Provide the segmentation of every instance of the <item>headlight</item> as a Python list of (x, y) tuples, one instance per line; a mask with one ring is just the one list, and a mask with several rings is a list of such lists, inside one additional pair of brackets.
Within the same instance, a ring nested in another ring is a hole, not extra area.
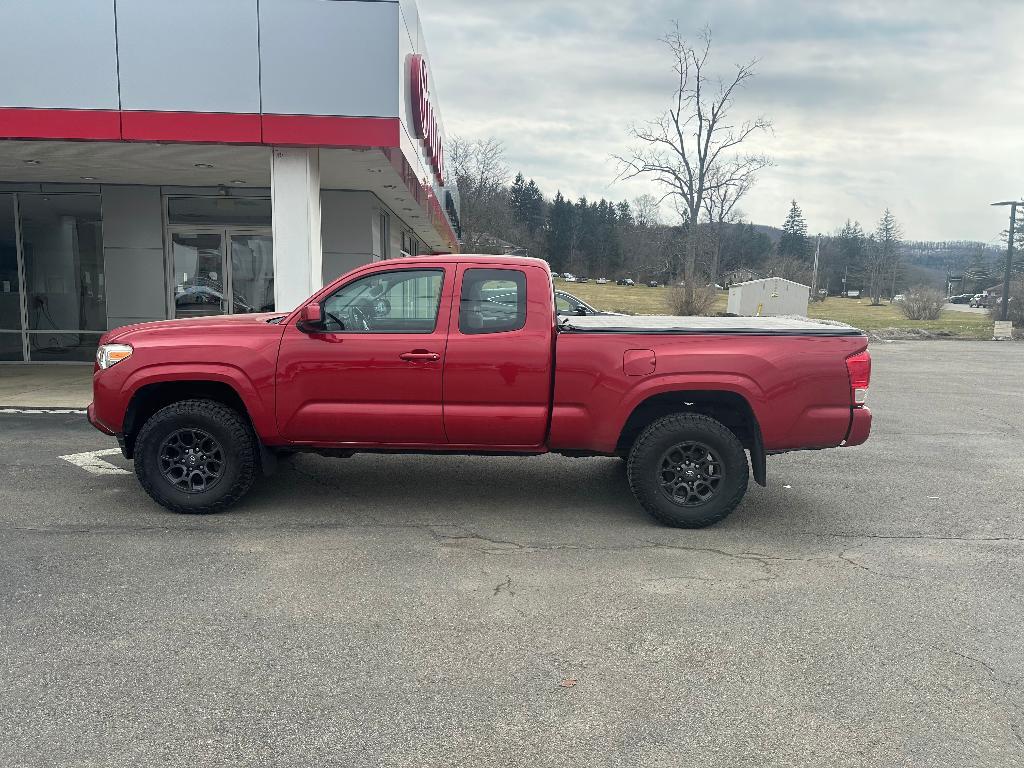
[(133, 352), (133, 348), (129, 345), (123, 344), (107, 344), (99, 346), (97, 351), (96, 360), (97, 364), (100, 369), (106, 369), (123, 360), (131, 356)]

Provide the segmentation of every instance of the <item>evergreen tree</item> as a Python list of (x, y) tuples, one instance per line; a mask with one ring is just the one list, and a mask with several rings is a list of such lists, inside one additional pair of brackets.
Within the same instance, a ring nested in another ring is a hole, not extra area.
[(509, 189), (509, 206), (514, 223), (524, 226), (528, 235), (532, 236), (544, 225), (544, 201), (543, 196), (534, 180), (526, 181), (521, 172), (517, 174)]
[(530, 234), (534, 234), (544, 226), (544, 211), (545, 203), (543, 195), (535, 182), (531, 177), (523, 191), (523, 198), (520, 210), (520, 221), (525, 224)]
[(555, 195), (548, 212), (546, 232), (546, 247), (549, 262), (555, 271), (565, 271), (569, 268), (572, 245), (572, 240), (574, 225), (574, 215), (572, 203), (568, 202), (559, 190)]
[(844, 290), (859, 289), (863, 289), (865, 281), (866, 253), (866, 244), (864, 231), (858, 221), (851, 222), (849, 218), (837, 235), (838, 258), (834, 266), (834, 278), (839, 284), (844, 286)]
[(871, 295), (873, 304), (879, 304), (882, 295), (889, 287), (890, 295), (895, 292), (895, 288), (900, 269), (900, 251), (903, 232), (901, 227), (892, 212), (887, 208), (878, 223), (875, 234), (877, 245), (875, 256), (875, 262), (872, 266)]
[(782, 235), (778, 245), (778, 254), (780, 258), (787, 259), (806, 260), (810, 252), (807, 234), (807, 226), (800, 208), (794, 199), (782, 229)]

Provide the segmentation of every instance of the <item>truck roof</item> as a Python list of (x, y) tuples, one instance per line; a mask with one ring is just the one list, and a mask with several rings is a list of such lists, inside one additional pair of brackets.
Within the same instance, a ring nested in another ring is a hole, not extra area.
[(441, 260), (456, 263), (470, 263), (499, 264), (509, 266), (533, 266), (542, 268), (550, 271), (550, 265), (544, 260), (539, 258), (508, 255), (480, 254), (458, 254), (434, 254), (394, 259), (404, 264), (427, 264)]

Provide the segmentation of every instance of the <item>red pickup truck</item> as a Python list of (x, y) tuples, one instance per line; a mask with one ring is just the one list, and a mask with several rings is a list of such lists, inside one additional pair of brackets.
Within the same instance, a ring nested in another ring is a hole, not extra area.
[(640, 503), (661, 522), (680, 527), (702, 527), (726, 517), (743, 499), (750, 475), (764, 485), (767, 453), (862, 444), (868, 437), (872, 416), (864, 404), (871, 372), (865, 334), (849, 326), (778, 318), (557, 317), (550, 269), (541, 259), (453, 254), (386, 261), (360, 267), (328, 285), (292, 312), (208, 317), (132, 325), (105, 334), (98, 352), (89, 422), (117, 439), (144, 489), (159, 503), (178, 512), (216, 512), (243, 497), (259, 474), (273, 471), (278, 456), (302, 450), (343, 457), (358, 451), (528, 455), (553, 452), (574, 456), (619, 456), (626, 460), (629, 485)]

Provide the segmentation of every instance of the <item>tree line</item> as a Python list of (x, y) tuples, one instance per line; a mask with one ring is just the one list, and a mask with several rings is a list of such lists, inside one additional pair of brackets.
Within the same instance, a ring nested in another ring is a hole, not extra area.
[[(448, 155), (459, 189), (464, 252), (521, 253), (546, 259), (554, 271), (612, 279), (623, 277), (682, 285), (681, 314), (701, 314), (712, 302), (708, 288), (756, 276), (780, 276), (834, 294), (856, 290), (876, 303), (920, 282), (944, 283), (939, 271), (913, 263), (921, 253), (931, 259), (936, 249), (911, 250), (909, 259), (901, 225), (892, 211), (886, 208), (870, 231), (852, 219), (829, 235), (810, 236), (802, 210), (794, 199), (779, 230), (746, 222), (738, 205), (755, 183), (758, 172), (772, 164), (769, 156), (744, 149), (751, 140), (771, 130), (771, 122), (763, 116), (743, 119), (733, 114), (738, 96), (754, 77), (756, 60), (735, 67), (731, 77), (720, 77), (711, 67), (712, 36), (706, 28), (691, 46), (675, 24), (662, 40), (668, 50), (675, 89), (667, 109), (652, 120), (630, 127), (628, 151), (617, 157), (620, 179), (647, 178), (662, 196), (642, 195), (631, 200), (568, 198), (559, 190), (550, 198), (524, 173), (510, 174), (502, 144), (494, 139), (453, 138)], [(980, 281), (987, 279), (992, 255), (982, 244), (967, 244), (977, 252), (971, 266)], [(665, 222), (662, 211), (666, 206), (676, 211), (676, 222)]]
[[(691, 232), (688, 219), (675, 224), (665, 223), (657, 198), (645, 194), (631, 200), (569, 199), (559, 191), (548, 198), (533, 179), (509, 172), (502, 145), (496, 139), (453, 139), (449, 155), (460, 192), (464, 250), (468, 252), (528, 254), (548, 260), (553, 271), (608, 278), (630, 277), (639, 281), (678, 282), (683, 279)], [(850, 221), (831, 235), (812, 237), (799, 204), (793, 200), (780, 229), (755, 225), (737, 215), (716, 222), (705, 214), (696, 242), (694, 271), (702, 282), (723, 285), (736, 281), (735, 275), (778, 276), (811, 285), (815, 251), (818, 255), (818, 288), (834, 293), (857, 289), (875, 298), (889, 297), (905, 284), (901, 227), (891, 211), (885, 210), (874, 229), (866, 233), (859, 222)]]

